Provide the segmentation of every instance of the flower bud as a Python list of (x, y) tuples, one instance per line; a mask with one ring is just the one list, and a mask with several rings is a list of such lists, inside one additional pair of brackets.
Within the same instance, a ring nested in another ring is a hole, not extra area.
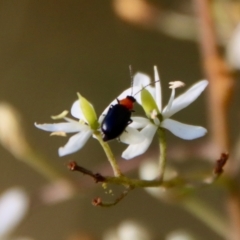
[(152, 114), (153, 110), (157, 111), (158, 115), (159, 113), (158, 108), (154, 99), (148, 90), (144, 89), (141, 92), (141, 96), (142, 106), (145, 112), (148, 117), (151, 117), (151, 112)]
[(87, 122), (91, 128), (91, 129), (96, 130), (98, 129), (99, 125), (96, 113), (93, 106), (92, 105), (87, 99), (83, 97), (78, 93), (78, 94), (80, 105), (81, 108), (85, 118), (87, 121)]

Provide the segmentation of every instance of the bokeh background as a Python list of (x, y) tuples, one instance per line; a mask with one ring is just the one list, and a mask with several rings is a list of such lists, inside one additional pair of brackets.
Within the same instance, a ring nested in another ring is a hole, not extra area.
[[(48, 136), (48, 134), (35, 128), (34, 123), (53, 122), (49, 117), (70, 108), (78, 91), (92, 102), (98, 114), (121, 92), (130, 86), (129, 64), (131, 64), (134, 72), (140, 71), (153, 76), (153, 65), (157, 65), (162, 79), (164, 104), (169, 98), (168, 82), (174, 80), (182, 80), (189, 86), (195, 82), (204, 78), (201, 67), (201, 62), (198, 43), (194, 40), (178, 39), (165, 34), (159, 29), (141, 26), (124, 21), (116, 12), (115, 1), (54, 0), (46, 1), (14, 0), (16, 1), (0, 1), (0, 100), (11, 104), (21, 113), (24, 129), (32, 146), (43, 155), (47, 157), (56, 168), (71, 178), (81, 180), (85, 183), (93, 180), (67, 170), (66, 165), (69, 160), (74, 160), (86, 167), (96, 170), (104, 167), (107, 162), (103, 152), (97, 141), (91, 139), (82, 150), (70, 156), (59, 158), (57, 152), (58, 147), (65, 143), (66, 139)], [(96, 195), (104, 197), (104, 192), (100, 185), (85, 184), (77, 197), (52, 205), (35, 207), (17, 229), (17, 234), (31, 237), (37, 240), (46, 240), (85, 239), (82, 234), (90, 235), (94, 239), (102, 239), (104, 234), (108, 229), (116, 227), (123, 221), (129, 219), (138, 221), (151, 232), (153, 240), (164, 239), (168, 233), (177, 229), (188, 229), (201, 239), (218, 240), (219, 236), (207, 228), (204, 224), (176, 205), (162, 202), (153, 198), (142, 189), (137, 189), (130, 193), (128, 197), (116, 206), (109, 208), (92, 207), (91, 201)], [(1, 146), (0, 151), (0, 191), (16, 185), (24, 187), (31, 195), (37, 194), (48, 182), (44, 177), (22, 162), (17, 160)], [(178, 120), (207, 127), (206, 98), (204, 93), (195, 103), (186, 110), (176, 115)], [(221, 190), (210, 187), (202, 189), (198, 193), (218, 210), (224, 214), (223, 194)], [(188, 11), (190, 7), (190, 1), (181, 1), (181, 7), (178, 1), (151, 1), (156, 7), (160, 6), (171, 10)], [(120, 156), (125, 146), (116, 141), (110, 143), (116, 156)], [(186, 143), (168, 133), (167, 138), (170, 146)], [(187, 164), (194, 168), (203, 168), (208, 166), (205, 162), (191, 161)], [(175, 163), (178, 169), (186, 168), (180, 163)], [(155, 153), (156, 144), (153, 144), (150, 152)], [(137, 158), (128, 163), (137, 165)], [(137, 174), (137, 169), (128, 175)], [(128, 168), (125, 161), (123, 168)], [(83, 237), (73, 237), (78, 234)]]

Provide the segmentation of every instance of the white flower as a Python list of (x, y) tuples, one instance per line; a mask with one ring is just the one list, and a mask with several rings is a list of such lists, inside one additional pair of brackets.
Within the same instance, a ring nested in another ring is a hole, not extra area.
[[(71, 111), (72, 116), (79, 120), (70, 119), (66, 117), (68, 111), (65, 111), (61, 114), (51, 118), (56, 119), (64, 119), (66, 122), (50, 124), (39, 124), (35, 123), (35, 126), (40, 129), (46, 131), (51, 132), (51, 136), (53, 135), (62, 136), (66, 136), (66, 133), (75, 133), (68, 141), (65, 146), (59, 148), (58, 152), (59, 156), (64, 156), (75, 152), (81, 149), (92, 135), (95, 137), (94, 133), (99, 130), (100, 124), (104, 118), (104, 114), (106, 114), (111, 104), (115, 103), (116, 99), (108, 106), (98, 120), (94, 109), (92, 105), (84, 98), (79, 94), (79, 100), (75, 101), (72, 106)], [(128, 144), (134, 144), (138, 143), (144, 139), (144, 137), (136, 128), (127, 127), (126, 129), (119, 138), (121, 142)], [(130, 91), (126, 91), (119, 96), (119, 99), (121, 99), (123, 94), (126, 98), (126, 94)], [(138, 87), (134, 90), (139, 89), (140, 91), (140, 87)]]
[[(90, 103), (85, 103), (81, 104), (81, 99), (83, 99), (79, 94), (79, 100), (75, 101), (72, 106), (71, 111), (72, 116), (78, 119), (79, 121), (64, 117), (67, 113), (67, 112), (59, 117), (64, 119), (66, 122), (50, 124), (39, 124), (35, 123), (36, 127), (42, 130), (52, 132), (52, 135), (56, 135), (63, 136), (67, 133), (75, 133), (68, 141), (65, 146), (59, 148), (58, 152), (60, 156), (64, 156), (75, 152), (79, 150), (84, 146), (87, 141), (98, 127), (98, 122), (96, 125), (96, 117), (92, 115), (89, 117), (85, 110), (85, 107), (90, 108), (90, 113), (93, 109), (94, 113), (92, 114), (94, 115), (95, 111)], [(91, 121), (94, 124), (90, 124)], [(94, 127), (92, 126), (97, 125)]]
[(20, 222), (22, 220), (26, 213), (28, 209), (29, 205), (29, 200), (27, 194), (20, 188), (15, 187), (15, 188), (10, 189), (3, 193), (0, 197), (0, 239), (7, 239), (7, 238)]
[[(202, 92), (208, 84), (208, 80), (203, 80), (195, 84), (183, 94), (175, 98), (175, 89), (178, 87), (183, 85), (183, 83), (179, 81), (170, 83), (170, 87), (172, 91), (169, 101), (166, 107), (162, 111), (162, 105), (161, 86), (158, 72), (156, 67), (154, 67), (154, 71), (155, 81), (155, 88), (151, 87), (146, 88), (151, 94), (155, 105), (157, 109), (152, 109), (148, 114), (150, 119), (139, 117), (133, 117), (133, 123), (129, 126), (136, 128), (142, 128), (141, 132), (145, 135), (146, 139), (138, 144), (130, 144), (127, 149), (123, 152), (122, 157), (128, 160), (132, 158), (142, 154), (148, 149), (157, 130), (160, 127), (167, 129), (176, 136), (183, 139), (188, 140), (196, 139), (205, 135), (207, 131), (205, 128), (199, 126), (195, 126), (181, 123), (177, 121), (170, 119), (174, 114), (191, 104)], [(150, 78), (143, 74), (139, 73), (135, 76), (139, 80), (135, 82), (135, 77), (134, 79), (134, 86), (141, 84), (143, 87), (150, 83)], [(144, 103), (142, 103), (141, 98), (136, 96), (137, 102), (144, 107)], [(161, 119), (157, 116), (160, 115)], [(145, 80), (148, 78), (148, 81)]]

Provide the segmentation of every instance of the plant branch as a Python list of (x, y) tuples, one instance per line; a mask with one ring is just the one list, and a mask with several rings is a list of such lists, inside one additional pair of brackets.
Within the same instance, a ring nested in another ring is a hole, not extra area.
[(120, 185), (127, 186), (125, 187), (137, 188), (152, 187), (156, 187), (160, 186), (166, 188), (172, 188), (178, 186), (184, 186), (186, 183), (184, 179), (179, 177), (176, 177), (170, 180), (166, 181), (154, 180), (150, 180), (132, 179), (122, 175), (122, 176), (117, 177), (103, 176), (102, 175), (98, 173), (94, 173), (91, 171), (85, 168), (80, 166), (75, 162), (70, 162), (68, 165), (69, 170), (73, 171), (77, 171), (87, 175), (93, 178), (95, 182), (112, 183), (110, 184)]

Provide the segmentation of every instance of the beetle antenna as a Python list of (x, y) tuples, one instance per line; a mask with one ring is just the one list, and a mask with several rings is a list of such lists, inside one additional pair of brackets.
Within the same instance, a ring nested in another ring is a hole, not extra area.
[[(140, 92), (144, 89), (152, 84), (152, 83), (147, 84), (146, 86), (142, 87), (142, 89), (135, 93), (134, 96)], [(153, 82), (154, 83), (159, 82), (161, 80), (157, 80)]]
[(132, 67), (133, 66), (129, 65), (129, 69), (131, 82), (131, 97), (133, 94), (133, 74)]

